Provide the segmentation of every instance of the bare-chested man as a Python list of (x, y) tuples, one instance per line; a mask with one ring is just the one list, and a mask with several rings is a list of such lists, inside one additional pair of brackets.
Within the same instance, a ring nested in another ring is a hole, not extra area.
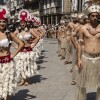
[[(69, 23), (67, 27), (67, 31), (68, 35), (67, 34), (68, 41), (68, 45), (67, 43), (68, 47), (67, 50), (68, 48), (68, 53), (66, 59), (65, 64), (68, 64), (69, 63), (70, 55), (74, 55), (72, 54), (74, 53), (74, 49), (78, 46), (72, 44), (71, 38), (70, 38), (72, 33), (79, 24), (77, 19), (77, 15), (73, 16), (73, 21)], [(76, 58), (73, 56), (73, 57), (72, 60), (73, 63), (75, 59), (74, 59), (73, 58)], [(72, 70), (71, 69), (71, 71), (72, 71)]]
[(79, 22), (77, 26), (74, 30), (71, 35), (71, 40), (73, 45), (76, 46), (75, 50), (73, 51), (75, 51), (73, 55), (74, 59), (73, 58), (74, 62), (73, 60), (72, 70), (73, 72), (72, 76), (72, 80), (71, 85), (76, 85), (76, 79), (75, 81), (76, 76), (76, 72), (77, 62), (77, 48), (78, 42), (79, 34), (78, 34), (82, 26), (84, 26), (87, 22), (88, 24), (87, 20), (87, 16), (86, 18), (83, 13), (82, 13), (78, 15), (78, 18)]
[(61, 60), (64, 59), (65, 59), (65, 58), (62, 52), (61, 47), (62, 49), (64, 45), (63, 44), (63, 39), (65, 36), (65, 25), (64, 27), (65, 21), (63, 20), (61, 20), (60, 25), (58, 29), (58, 54), (59, 52), (58, 56), (61, 56)]
[[(100, 25), (97, 20), (98, 20), (99, 15), (100, 11), (100, 6), (94, 5), (91, 6), (86, 9), (86, 14), (88, 15), (90, 22), (82, 27), (79, 33), (79, 37), (78, 50), (78, 75), (77, 77), (78, 95), (76, 100), (86, 100), (86, 90), (87, 86), (89, 89), (89, 87), (91, 88), (96, 87), (97, 89), (97, 93), (96, 100), (100, 100)], [(82, 47), (84, 44), (84, 52), (82, 52)]]

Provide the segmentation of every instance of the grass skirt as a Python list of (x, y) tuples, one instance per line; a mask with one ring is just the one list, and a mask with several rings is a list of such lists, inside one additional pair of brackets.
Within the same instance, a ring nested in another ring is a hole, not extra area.
[(67, 42), (68, 42), (66, 38), (62, 38), (61, 41), (61, 48), (67, 48)]
[(36, 57), (34, 52), (32, 51), (28, 52), (22, 52), (18, 53), (14, 60), (15, 60), (16, 64), (17, 76), (17, 78), (19, 78), (20, 74), (22, 78), (25, 79), (28, 77), (31, 77), (38, 74), (36, 61), (35, 60), (36, 58), (34, 57)]
[(15, 89), (17, 85), (16, 82), (17, 84), (15, 77), (16, 73), (15, 75), (15, 65), (13, 61), (9, 62), (11, 63), (0, 63), (0, 98), (4, 98), (2, 99), (6, 100), (7, 96), (8, 95), (12, 95), (13, 94)]
[(91, 89), (91, 88), (95, 88), (100, 87), (100, 57), (97, 57), (93, 58), (89, 57), (84, 54), (82, 56), (82, 70), (78, 70), (77, 77), (77, 85), (82, 88), (85, 87), (86, 88), (87, 87)]

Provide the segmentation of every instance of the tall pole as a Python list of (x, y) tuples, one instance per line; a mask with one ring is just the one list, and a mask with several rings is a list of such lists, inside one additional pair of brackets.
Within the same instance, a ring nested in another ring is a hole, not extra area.
[(62, 0), (62, 14), (64, 11), (64, 0)]

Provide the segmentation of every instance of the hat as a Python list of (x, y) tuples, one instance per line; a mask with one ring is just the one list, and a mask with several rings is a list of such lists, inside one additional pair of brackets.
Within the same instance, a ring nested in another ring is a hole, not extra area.
[(6, 20), (7, 22), (7, 19), (8, 15), (7, 17), (8, 11), (6, 6), (0, 6), (0, 20)]
[(100, 6), (98, 5), (93, 5), (95, 4), (92, 5), (87, 8), (86, 7), (85, 14), (88, 15), (95, 12), (100, 13)]
[(73, 13), (75, 14), (71, 14), (71, 18), (77, 18), (78, 14), (77, 16), (77, 13)]
[(23, 9), (19, 12), (18, 19), (21, 21), (28, 21), (29, 16), (29, 12), (25, 9)]
[(61, 19), (60, 24), (64, 24), (65, 22), (66, 21), (62, 20)]
[(87, 15), (83, 15), (82, 17), (83, 21), (84, 19), (88, 19), (88, 16)]
[(85, 15), (83, 13), (79, 13), (77, 17), (80, 19)]

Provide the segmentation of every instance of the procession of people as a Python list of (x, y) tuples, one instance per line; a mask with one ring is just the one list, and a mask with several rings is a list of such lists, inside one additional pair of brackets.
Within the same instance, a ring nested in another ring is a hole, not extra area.
[[(57, 53), (60, 60), (65, 60), (64, 63), (66, 65), (71, 64), (70, 72), (72, 73), (72, 80), (71, 85), (76, 85), (77, 89), (77, 92), (75, 100), (86, 100), (86, 90), (88, 87), (92, 91), (93, 88), (97, 88), (97, 91), (96, 100), (100, 100), (100, 73), (99, 69), (100, 65), (100, 34), (100, 5), (96, 4), (92, 4), (90, 5), (84, 9), (84, 13), (75, 13), (70, 16), (70, 20), (65, 20), (61, 19), (59, 25), (53, 26), (53, 25), (46, 27), (42, 25), (41, 24), (40, 18), (33, 15), (27, 10), (25, 9), (20, 10), (17, 18), (16, 23), (13, 23), (12, 19), (9, 19), (9, 12), (6, 6), (0, 6), (0, 100), (10, 100), (10, 96), (13, 95), (17, 87), (23, 85), (28, 86), (29, 84), (30, 78), (36, 75), (39, 75), (38, 69), (36, 61), (41, 56), (41, 52), (43, 49), (43, 38), (47, 32), (47, 38), (49, 37), (53, 38), (57, 38), (58, 42), (58, 49)], [(13, 47), (13, 51), (11, 50)]]
[(65, 60), (64, 64), (72, 64), (72, 68), (69, 69), (71, 69), (70, 72), (72, 72), (72, 80), (71, 85), (76, 85), (77, 89), (77, 92), (75, 100), (87, 100), (87, 95), (86, 97), (87, 89), (88, 87), (92, 93), (94, 88), (95, 89), (96, 88), (97, 89), (96, 100), (100, 100), (100, 70), (99, 72), (100, 66), (100, 19), (100, 5), (96, 4), (92, 4), (85, 8), (83, 13), (74, 13), (71, 17), (71, 21), (68, 22), (68, 21), (61, 20), (60, 23), (58, 30), (58, 57), (60, 57), (60, 60), (66, 59)]
[[(29, 78), (39, 74), (36, 61), (41, 55), (41, 51), (43, 50), (43, 37), (45, 33), (45, 29), (41, 25), (40, 19), (37, 17), (30, 14), (26, 9), (22, 9), (19, 13), (17, 22), (18, 22), (14, 29), (13, 23), (10, 23), (9, 27), (8, 25), (9, 21), (8, 17), (9, 13), (6, 6), (0, 6), (0, 100), (10, 100), (10, 97), (14, 92), (17, 87), (17, 86), (28, 85), (29, 83)], [(12, 48), (13, 46), (13, 50), (11, 50)]]

